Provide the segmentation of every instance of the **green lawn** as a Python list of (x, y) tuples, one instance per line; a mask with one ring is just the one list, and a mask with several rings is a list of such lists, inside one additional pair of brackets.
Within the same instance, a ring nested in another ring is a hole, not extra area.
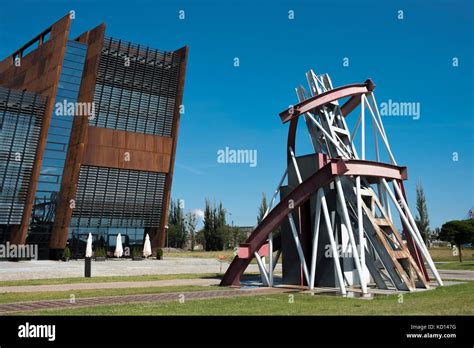
[(12, 286), (35, 285), (52, 285), (65, 284), (88, 283), (98, 283), (121, 282), (125, 281), (129, 282), (140, 281), (168, 280), (181, 279), (191, 279), (214, 278), (218, 278), (222, 277), (222, 274), (216, 273), (203, 273), (199, 274), (176, 274), (154, 275), (124, 276), (108, 276), (85, 278), (86, 277), (63, 278), (38, 279), (30, 280), (0, 281), (0, 286)]
[[(38, 292), (32, 293), (0, 293), (0, 304), (9, 303), (28, 301), (50, 300), (63, 299), (69, 299), (72, 294), (77, 298), (95, 297), (114, 296), (126, 295), (149, 294), (179, 292), (212, 290), (217, 288), (216, 287), (204, 286), (166, 286), (162, 287), (153, 287), (131, 288), (103, 289), (81, 290), (59, 291)], [(219, 289), (224, 291), (230, 288), (219, 288)]]
[(463, 262), (456, 262), (442, 263), (438, 263), (436, 264), (436, 268), (442, 270), (467, 270), (474, 271), (474, 262), (472, 261), (465, 261)]
[[(447, 247), (433, 247), (429, 249), (430, 254), (434, 262), (435, 261), (453, 261), (458, 262), (459, 260), (459, 256), (453, 256), (452, 253), (452, 249)], [(474, 261), (474, 251), (471, 247), (467, 249), (463, 249), (462, 252), (463, 257), (463, 261)]]
[(163, 248), (164, 254), (163, 253), (164, 258), (169, 257), (195, 258), (206, 258), (219, 259), (220, 256), (224, 257), (224, 261), (232, 261), (234, 257), (234, 250), (216, 251), (182, 251), (178, 252), (174, 251), (166, 252), (167, 248)]
[(71, 309), (53, 310), (47, 310), (36, 312), (25, 312), (20, 314), (29, 315), (474, 315), (474, 281), (463, 284), (441, 287), (434, 290), (402, 295), (403, 303), (400, 302), (401, 297), (397, 295), (379, 296), (372, 300), (344, 298), (333, 296), (301, 294), (293, 294), (260, 295), (249, 297), (225, 298), (207, 300), (191, 300), (184, 303), (175, 302), (114, 305)]
[[(167, 252), (165, 247), (164, 250), (164, 258), (168, 257), (185, 258), (210, 258), (218, 260), (220, 259), (230, 263), (234, 259), (235, 255), (233, 250), (217, 251), (173, 251)], [(251, 261), (252, 264), (256, 264), (257, 262), (254, 257)], [(277, 263), (281, 263), (281, 259), (280, 257)], [(273, 257), (276, 257), (277, 252), (275, 252)]]

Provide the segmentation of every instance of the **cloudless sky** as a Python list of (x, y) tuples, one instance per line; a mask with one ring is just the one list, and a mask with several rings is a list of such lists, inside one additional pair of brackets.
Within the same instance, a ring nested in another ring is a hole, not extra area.
[[(448, 220), (465, 218), (469, 209), (474, 206), (473, 166), (473, 55), (474, 7), (472, 1), (366, 1), (161, 1), (2, 1), (0, 8), (0, 56), (5, 57), (71, 10), (75, 10), (76, 18), (72, 23), (71, 38), (103, 22), (107, 24), (106, 35), (165, 50), (173, 50), (188, 44), (189, 54), (184, 95), (185, 112), (181, 120), (172, 196), (184, 199), (186, 209), (203, 209), (205, 197), (222, 201), (230, 213), (227, 220), (237, 225), (251, 225), (255, 223), (262, 191), (271, 196), (286, 166), (285, 148), (288, 124), (281, 124), (278, 113), (297, 101), (294, 88), (300, 84), (306, 85), (305, 72), (312, 68), (317, 73), (329, 73), (335, 86), (365, 81), (370, 76), (377, 86), (375, 94), (379, 104), (389, 99), (400, 102), (418, 102), (422, 107), (419, 121), (408, 117), (383, 117), (385, 128), (398, 164), (408, 166), (409, 180), (405, 183), (409, 201), (414, 211), (416, 182), (423, 182), (432, 229)], [(253, 168), (246, 164), (217, 164), (217, 151), (226, 147), (233, 149), (257, 149), (257, 166)], [(296, 150), (298, 155), (311, 152), (311, 144), (302, 122)], [(459, 67), (452, 67), (453, 56), (459, 58)], [(295, 20), (288, 20), (288, 10), (294, 10)], [(185, 10), (185, 21), (178, 18), (179, 10)], [(343, 67), (343, 57), (349, 58), (349, 67)], [(239, 57), (240, 67), (234, 67), (234, 57)], [(404, 19), (398, 20), (398, 9), (403, 11)], [(459, 160), (453, 162), (453, 152), (458, 152)]]

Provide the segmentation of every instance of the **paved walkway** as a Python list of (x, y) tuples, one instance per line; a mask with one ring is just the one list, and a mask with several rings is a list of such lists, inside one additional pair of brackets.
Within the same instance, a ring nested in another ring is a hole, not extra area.
[[(172, 258), (170, 257), (163, 260), (150, 260), (136, 261), (121, 259), (110, 259), (104, 262), (92, 262), (92, 277), (97, 276), (119, 276), (173, 274), (185, 274), (224, 273), (229, 265), (226, 261), (222, 263), (216, 259), (208, 258)], [(52, 261), (43, 260), (39, 261), (0, 262), (0, 281), (9, 280), (36, 279), (57, 278), (84, 277), (84, 260), (72, 260), (68, 262)], [(247, 270), (249, 272), (258, 272), (258, 266), (255, 264), (250, 264)], [(281, 271), (281, 263), (276, 268), (276, 272)]]
[(174, 293), (147, 294), (141, 295), (109, 296), (105, 297), (83, 298), (76, 299), (74, 304), (67, 300), (55, 300), (39, 301), (19, 302), (7, 304), (0, 304), (0, 315), (19, 312), (54, 309), (72, 308), (107, 305), (137, 303), (168, 302), (175, 301), (220, 298), (226, 298), (242, 296), (250, 296), (290, 292), (291, 290), (280, 288), (251, 288), (247, 289), (243, 288), (242, 289), (220, 290)]
[[(461, 280), (474, 281), (474, 271), (466, 270), (437, 270), (440, 275), (442, 279), (452, 279)], [(431, 278), (435, 279), (434, 278), (434, 277), (430, 271)]]
[(13, 286), (6, 286), (0, 287), (0, 293), (27, 293), (38, 292), (61, 291), (86, 290), (99, 289), (135, 288), (154, 287), (179, 286), (215, 286), (220, 283), (220, 279), (212, 278), (207, 278), (203, 279), (182, 279), (166, 280), (144, 281), (129, 281), (113, 282), (91, 283), (54, 284), (46, 285), (35, 285)]

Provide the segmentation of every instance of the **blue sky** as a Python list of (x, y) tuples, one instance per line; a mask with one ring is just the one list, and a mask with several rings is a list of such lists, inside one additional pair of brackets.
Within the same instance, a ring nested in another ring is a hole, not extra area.
[[(421, 103), (421, 116), (418, 121), (408, 117), (387, 117), (383, 119), (392, 149), (399, 164), (408, 166), (409, 180), (405, 183), (410, 205), (414, 207), (416, 182), (421, 180), (425, 190), (432, 229), (448, 220), (463, 218), (474, 204), (473, 166), (473, 55), (474, 7), (471, 1), (430, 1), (428, 6), (425, 1), (242, 1), (238, 2), (198, 1), (7, 1), (0, 6), (0, 56), (4, 57), (69, 11), (75, 9), (76, 15), (71, 31), (73, 37), (103, 22), (107, 23), (106, 35), (166, 50), (172, 50), (185, 45), (190, 46), (184, 97), (185, 112), (181, 120), (172, 196), (184, 199), (186, 210), (203, 208), (205, 197), (222, 201), (230, 213), (227, 219), (237, 225), (254, 225), (262, 191), (271, 196), (285, 167), (285, 148), (288, 125), (280, 122), (278, 113), (297, 100), (294, 89), (298, 84), (305, 84), (305, 72), (312, 68), (318, 73), (330, 73), (334, 86), (362, 82), (370, 76), (376, 84), (376, 96), (379, 103), (389, 100)], [(227, 146), (232, 149), (256, 149), (258, 155), (256, 168), (245, 164), (217, 164), (217, 151)], [(297, 154), (309, 153), (311, 149), (307, 134), (300, 133)], [(459, 57), (459, 67), (452, 67), (452, 57)], [(404, 10), (404, 20), (397, 19), (397, 10)], [(179, 10), (185, 10), (185, 21), (178, 18)], [(295, 12), (294, 20), (288, 20), (288, 10)], [(234, 57), (240, 58), (240, 67), (234, 67)], [(349, 58), (349, 67), (343, 67), (343, 57)], [(458, 162), (452, 160), (453, 151), (459, 154)]]

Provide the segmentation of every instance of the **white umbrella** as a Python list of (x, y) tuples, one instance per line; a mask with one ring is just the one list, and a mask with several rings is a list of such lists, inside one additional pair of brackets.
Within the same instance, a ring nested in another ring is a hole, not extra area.
[(123, 254), (123, 249), (121, 236), (120, 232), (117, 236), (116, 243), (116, 247), (114, 252), (114, 256), (118, 257), (119, 259)]
[(86, 252), (85, 257), (92, 257), (93, 252), (92, 249), (92, 237), (91, 233), (89, 233), (86, 246)]
[(150, 239), (148, 234), (146, 234), (146, 236), (143, 251), (143, 255), (144, 257), (148, 257), (148, 256), (152, 255), (152, 251), (151, 246)]

